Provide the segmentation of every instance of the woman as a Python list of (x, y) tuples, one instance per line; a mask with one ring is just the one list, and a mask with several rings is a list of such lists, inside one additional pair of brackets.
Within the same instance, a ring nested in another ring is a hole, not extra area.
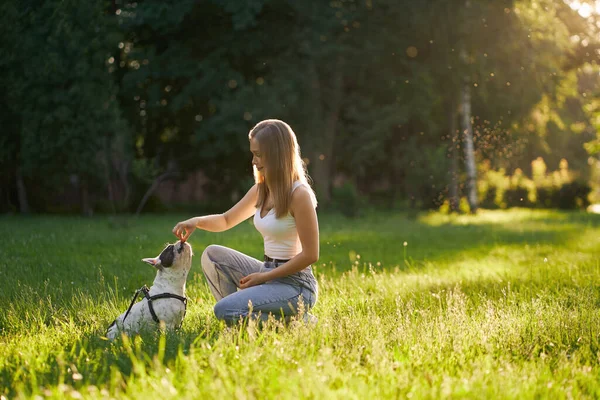
[[(251, 316), (266, 321), (270, 313), (276, 318), (288, 318), (297, 314), (300, 309), (307, 311), (316, 303), (318, 292), (317, 282), (310, 266), (319, 259), (319, 233), (317, 216), (315, 210), (317, 203), (315, 195), (308, 183), (308, 178), (294, 131), (285, 122), (273, 119), (260, 122), (249, 133), (255, 184), (240, 201), (224, 214), (196, 217), (180, 222), (174, 227), (173, 232), (181, 240), (186, 241), (196, 228), (214, 232), (225, 231), (254, 215), (254, 225), (264, 238), (264, 260), (262, 261), (223, 246), (211, 245), (206, 248), (201, 259), (202, 267), (210, 288), (217, 301), (214, 309), (216, 317), (234, 325), (239, 319)], [(317, 319), (306, 312), (303, 319), (313, 322)]]

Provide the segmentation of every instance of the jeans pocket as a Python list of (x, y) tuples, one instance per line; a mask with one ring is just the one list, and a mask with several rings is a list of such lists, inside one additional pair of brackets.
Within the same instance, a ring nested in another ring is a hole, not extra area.
[(271, 270), (275, 268), (275, 267), (273, 264), (273, 262), (267, 261), (265, 261), (261, 267), (260, 273), (261, 272), (263, 272)]

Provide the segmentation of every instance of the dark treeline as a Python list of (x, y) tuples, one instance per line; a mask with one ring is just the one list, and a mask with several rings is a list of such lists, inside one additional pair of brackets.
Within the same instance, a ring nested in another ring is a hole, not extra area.
[(579, 180), (593, 183), (598, 166), (600, 101), (598, 23), (595, 15), (585, 18), (562, 0), (437, 0), (433, 1), (371, 0), (353, 1), (219, 0), (141, 1), (5, 0), (0, 6), (0, 82), (4, 90), (0, 94), (0, 210), (4, 212), (132, 212), (156, 208), (156, 195), (165, 182), (184, 182), (190, 174), (202, 171), (205, 202), (194, 207), (223, 209), (252, 184), (247, 132), (257, 122), (268, 117), (287, 120), (297, 133), (322, 205), (341, 206), (366, 201), (383, 206), (437, 207), (444, 201), (456, 209), (462, 196), (473, 212), (481, 201), (481, 170), (533, 173), (531, 162), (541, 156), (549, 170), (558, 170), (562, 158)]

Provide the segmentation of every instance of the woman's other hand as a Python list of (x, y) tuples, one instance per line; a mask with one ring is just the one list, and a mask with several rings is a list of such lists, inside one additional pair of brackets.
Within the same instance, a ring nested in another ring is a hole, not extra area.
[(196, 218), (190, 218), (190, 219), (177, 223), (172, 232), (176, 236), (184, 243), (194, 231), (197, 223)]
[(240, 280), (240, 288), (243, 289), (262, 284), (263, 283), (267, 281), (265, 274), (266, 273), (259, 272), (257, 273), (253, 273), (244, 277)]

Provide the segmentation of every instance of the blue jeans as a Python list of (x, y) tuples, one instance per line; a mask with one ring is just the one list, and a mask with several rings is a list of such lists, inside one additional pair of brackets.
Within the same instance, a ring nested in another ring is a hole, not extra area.
[(202, 268), (212, 293), (217, 301), (214, 311), (217, 318), (223, 320), (229, 325), (237, 323), (240, 319), (250, 316), (265, 321), (271, 313), (277, 319), (282, 318), (286, 319), (297, 314), (302, 301), (305, 313), (316, 304), (318, 292), (318, 286), (310, 266), (299, 272), (255, 286), (244, 289), (239, 289), (239, 282), (241, 278), (255, 272), (263, 272), (277, 267), (282, 264), (261, 261), (229, 248), (217, 245), (210, 245), (205, 250), (201, 257)]

